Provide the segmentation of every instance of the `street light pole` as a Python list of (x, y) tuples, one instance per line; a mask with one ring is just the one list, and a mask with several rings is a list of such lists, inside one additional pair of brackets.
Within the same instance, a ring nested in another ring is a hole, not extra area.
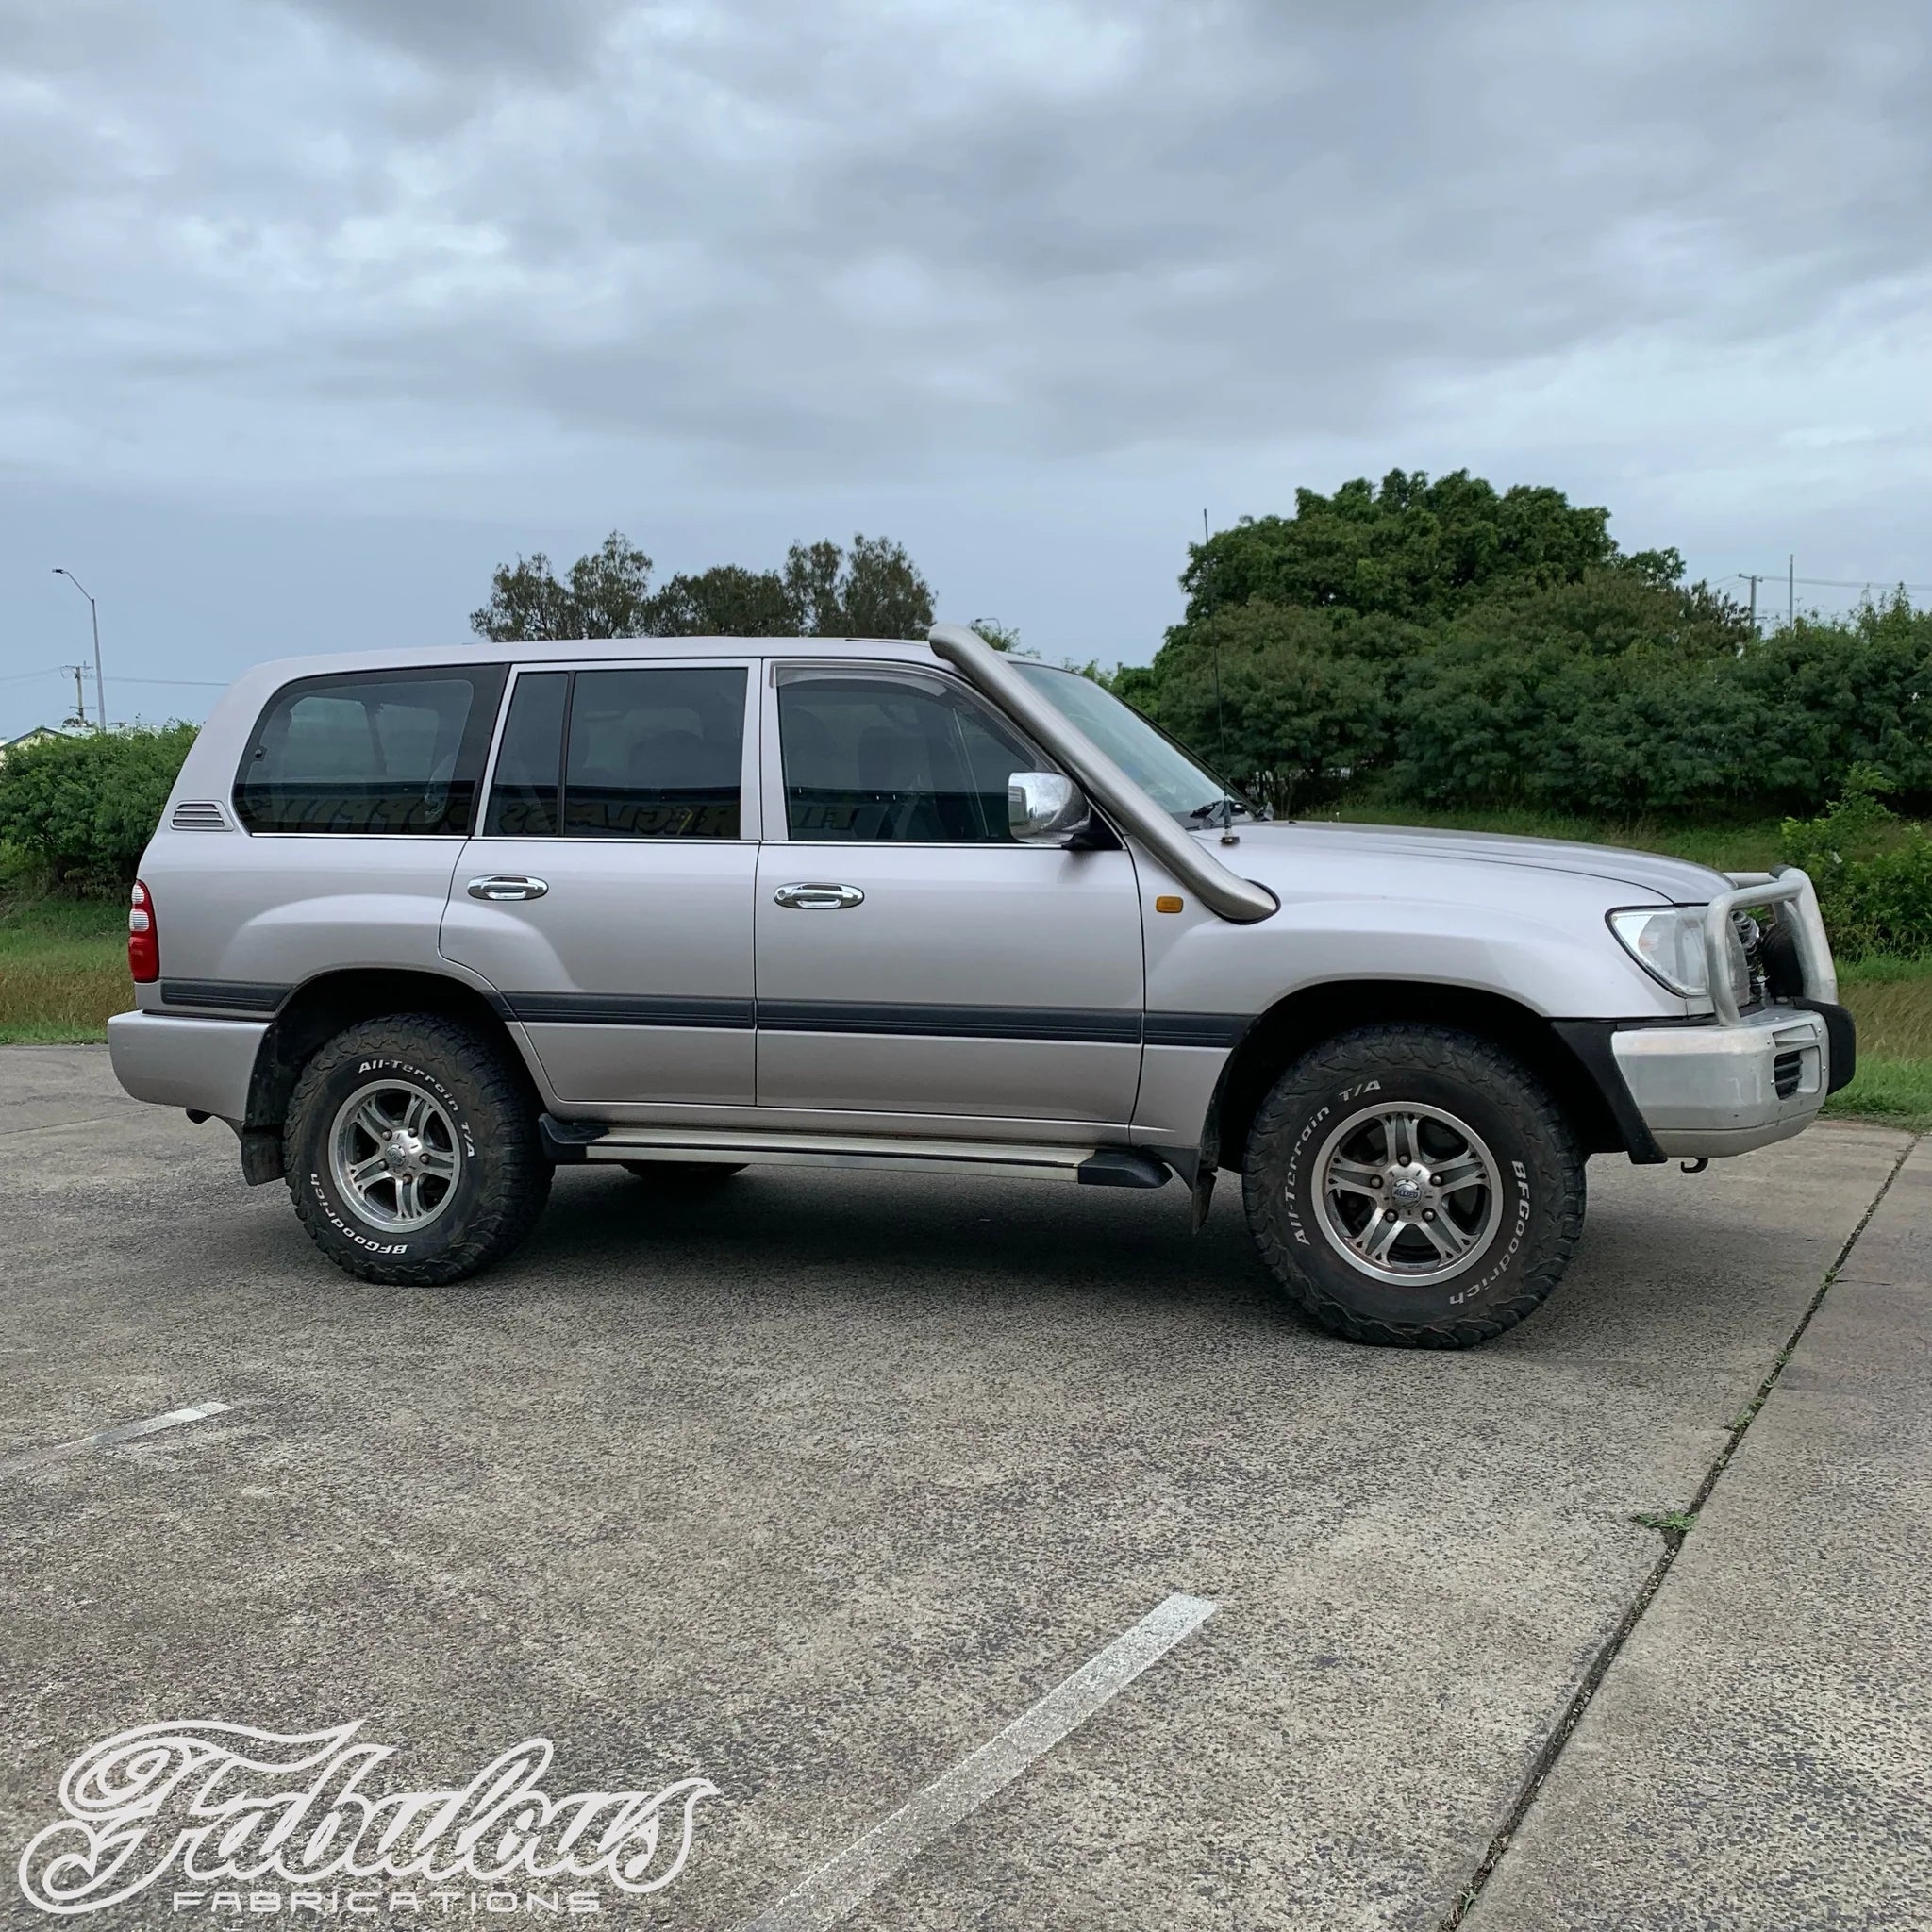
[(65, 576), (90, 604), (92, 629), (97, 707), (96, 729), (106, 730), (108, 724), (98, 625), (98, 616), (96, 601), (72, 574), (63, 567), (56, 566), (53, 573)]

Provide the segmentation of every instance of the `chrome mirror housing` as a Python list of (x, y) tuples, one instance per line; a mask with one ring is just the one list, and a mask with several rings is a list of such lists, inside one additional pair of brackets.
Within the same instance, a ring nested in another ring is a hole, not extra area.
[(1082, 791), (1070, 779), (1057, 773), (1023, 772), (1009, 774), (1008, 790), (1008, 827), (1014, 841), (1027, 844), (1059, 844), (1088, 827), (1091, 810)]

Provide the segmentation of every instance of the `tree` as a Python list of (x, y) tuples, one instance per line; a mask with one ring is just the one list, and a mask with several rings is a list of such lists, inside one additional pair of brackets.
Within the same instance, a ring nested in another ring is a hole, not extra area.
[(737, 565), (720, 565), (693, 575), (680, 575), (670, 579), (652, 602), (650, 627), (658, 635), (751, 637), (792, 635), (791, 608), (782, 577), (775, 572), (753, 572)]
[(970, 627), (996, 651), (1011, 654), (1019, 651), (1020, 634), (1017, 629), (988, 619), (974, 618)]
[(471, 614), (472, 630), (493, 641), (683, 635), (921, 637), (934, 621), (931, 591), (900, 543), (856, 535), (849, 553), (831, 541), (792, 545), (780, 570), (759, 572), (730, 564), (673, 577), (656, 592), (651, 588), (652, 558), (614, 530), (598, 550), (578, 558), (561, 579), (541, 550), (493, 572), (490, 602)]
[(1424, 473), (1395, 469), (1376, 487), (1364, 477), (1345, 483), (1330, 496), (1298, 488), (1293, 517), (1245, 518), (1191, 548), (1180, 584), (1189, 594), (1187, 623), (1255, 598), (1280, 605), (1338, 608), (1426, 623), (1449, 616), (1506, 585), (1541, 585), (1576, 580), (1588, 570), (1619, 564), (1643, 575), (1682, 572), (1674, 553), (1654, 552), (1624, 559), (1607, 531), (1608, 510), (1574, 505), (1553, 488), (1516, 486), (1503, 491), (1461, 470), (1431, 482)]
[(1152, 691), (1122, 677), (1114, 688), (1238, 782), (1260, 791), (1276, 810), (1289, 811), (1334, 790), (1351, 774), (1379, 758), (1385, 737), (1383, 678), (1374, 658), (1337, 646), (1348, 622), (1340, 613), (1291, 609), (1256, 600), (1188, 626), (1183, 643), (1167, 647), (1165, 673)]
[(471, 626), (480, 637), (498, 641), (629, 637), (652, 634), (654, 602), (649, 588), (652, 559), (614, 529), (597, 551), (580, 557), (561, 581), (555, 575), (548, 558), (541, 550), (493, 572), (490, 602), (471, 614)]
[(858, 533), (847, 554), (831, 541), (791, 545), (781, 574), (796, 635), (919, 639), (932, 624), (934, 615), (931, 591), (902, 545), (887, 538), (869, 539)]

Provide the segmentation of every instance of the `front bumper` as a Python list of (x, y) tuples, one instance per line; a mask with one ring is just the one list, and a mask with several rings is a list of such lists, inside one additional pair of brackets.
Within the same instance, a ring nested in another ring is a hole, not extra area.
[(1849, 1045), (1850, 1017), (1813, 1002), (1802, 1007), (1779, 1004), (1740, 1015), (1736, 1024), (1619, 1027), (1608, 1041), (1618, 1071), (1660, 1155), (1702, 1158), (1743, 1153), (1798, 1133), (1815, 1118), (1826, 1095), (1850, 1076), (1849, 1064), (1834, 1079), (1831, 1042), (1834, 1030)]
[(108, 1023), (112, 1070), (123, 1088), (136, 1099), (192, 1109), (239, 1124), (245, 1119), (251, 1077), (268, 1022), (218, 1020), (139, 1010), (112, 1016)]

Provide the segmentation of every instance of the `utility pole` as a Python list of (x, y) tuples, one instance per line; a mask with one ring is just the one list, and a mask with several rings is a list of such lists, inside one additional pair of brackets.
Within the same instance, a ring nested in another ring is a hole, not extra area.
[(1758, 574), (1745, 574), (1749, 588), (1749, 615), (1751, 625), (1755, 635), (1757, 631), (1757, 610)]
[(75, 704), (73, 715), (63, 722), (68, 725), (83, 729), (87, 727), (88, 721), (86, 715), (83, 679), (85, 667), (78, 665), (63, 667), (72, 673), (75, 681)]
[(1788, 556), (1788, 627), (1794, 626), (1795, 615), (1795, 563), (1794, 553)]
[(97, 708), (96, 728), (105, 730), (107, 724), (105, 697), (98, 625), (98, 613), (95, 600), (73, 575), (63, 567), (55, 566), (54, 574), (64, 575), (90, 604), (92, 617)]

